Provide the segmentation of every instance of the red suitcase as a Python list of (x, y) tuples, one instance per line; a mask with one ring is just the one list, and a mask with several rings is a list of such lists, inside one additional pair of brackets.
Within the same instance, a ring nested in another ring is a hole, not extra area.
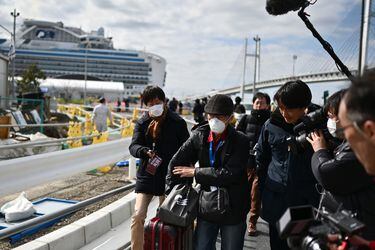
[(159, 218), (155, 217), (148, 222), (145, 226), (144, 235), (144, 250), (192, 250), (192, 228), (181, 228), (166, 224), (163, 223)]
[(148, 222), (145, 226), (144, 237), (144, 250), (177, 250), (176, 246), (177, 244), (177, 231), (175, 227), (169, 225), (165, 225), (159, 218), (155, 217)]

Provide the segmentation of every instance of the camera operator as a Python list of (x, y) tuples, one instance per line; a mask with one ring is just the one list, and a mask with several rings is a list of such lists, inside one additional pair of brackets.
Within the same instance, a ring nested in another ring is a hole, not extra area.
[(355, 214), (357, 219), (366, 224), (366, 228), (363, 232), (363, 237), (367, 239), (375, 239), (375, 185), (373, 184), (372, 177), (368, 175), (360, 163), (355, 156), (347, 141), (344, 140), (341, 123), (338, 118), (339, 104), (346, 91), (347, 90), (341, 90), (329, 97), (325, 108), (328, 114), (328, 119), (327, 126), (331, 135), (342, 140), (342, 144), (335, 148), (333, 152), (328, 149), (326, 144), (326, 140), (323, 135), (321, 130), (311, 133), (311, 138), (306, 138), (311, 144), (315, 152), (312, 158), (311, 166), (315, 177), (325, 190), (330, 192), (335, 200), (342, 205), (344, 209), (349, 210)]
[(305, 115), (311, 103), (312, 96), (309, 88), (306, 83), (296, 80), (284, 84), (277, 92), (274, 98), (277, 103), (279, 108), (272, 114), (270, 119), (265, 123), (260, 135), (256, 149), (256, 156), (257, 170), (262, 203), (261, 217), (269, 223), (270, 239), (271, 250), (279, 250), (289, 249), (286, 240), (282, 240), (279, 236), (276, 225), (277, 222), (289, 206), (309, 205), (317, 207), (319, 202), (319, 195), (315, 188), (316, 181), (311, 170), (310, 164), (313, 151), (309, 144), (304, 150), (297, 153), (292, 153), (287, 142), (287, 138), (298, 135), (294, 132), (293, 127), (298, 124)]

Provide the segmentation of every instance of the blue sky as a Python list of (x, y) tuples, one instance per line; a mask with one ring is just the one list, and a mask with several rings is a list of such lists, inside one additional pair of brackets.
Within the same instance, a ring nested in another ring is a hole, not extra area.
[[(68, 26), (82, 27), (85, 31), (96, 30), (100, 27), (104, 27), (107, 36), (113, 37), (115, 48), (144, 50), (158, 54), (168, 60), (166, 89), (167, 95), (180, 97), (188, 95), (203, 93), (209, 90), (233, 86), (241, 83), (243, 41), (245, 37), (250, 37), (249, 52), (254, 50), (252, 39), (257, 33), (262, 39), (261, 79), (268, 79), (290, 75), (292, 71), (292, 57), (294, 53), (298, 56), (296, 68), (297, 73), (304, 73), (311, 65), (319, 70), (319, 66), (327, 64), (327, 68), (334, 67), (321, 47), (306, 28), (295, 12), (291, 12), (286, 15), (276, 17), (268, 15), (265, 10), (265, 0), (250, 0), (246, 1), (228, 0), (162, 0), (158, 1), (148, 0), (88, 0), (80, 1), (68, 0), (64, 1), (54, 0), (0, 0), (0, 24), (12, 28), (12, 18), (9, 14), (15, 7), (21, 13), (18, 23), (20, 24), (23, 18), (30, 18), (54, 21), (61, 21)], [(316, 4), (307, 9), (313, 23), (321, 34), (337, 49), (359, 26), (361, 0), (318, 0)], [(253, 64), (250, 58), (248, 63), (247, 82), (251, 81)], [(357, 65), (354, 56), (348, 64)], [(0, 31), (0, 37), (8, 37), (7, 33)]]

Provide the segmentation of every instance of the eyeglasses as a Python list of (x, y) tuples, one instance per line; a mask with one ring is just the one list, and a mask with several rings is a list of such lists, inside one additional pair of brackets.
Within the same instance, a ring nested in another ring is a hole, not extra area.
[(354, 127), (359, 133), (363, 133), (359, 126), (358, 122), (352, 122), (352, 123), (346, 126), (336, 129), (336, 134), (339, 136), (344, 136), (344, 132), (347, 128), (352, 127)]
[(346, 126), (339, 128), (336, 129), (336, 135), (339, 137), (344, 137), (344, 132), (347, 128), (355, 126), (354, 125), (354, 123), (353, 123), (351, 124), (350, 124)]

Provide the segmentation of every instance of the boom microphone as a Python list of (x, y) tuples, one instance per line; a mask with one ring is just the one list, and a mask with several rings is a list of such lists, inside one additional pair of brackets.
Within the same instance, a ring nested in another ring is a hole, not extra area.
[(311, 0), (267, 0), (266, 5), (266, 9), (269, 14), (274, 15), (282, 15), (287, 13), (290, 11), (295, 11), (299, 10), (298, 15), (302, 20), (305, 24), (307, 28), (311, 31), (313, 35), (320, 43), (323, 47), (329, 54), (335, 62), (339, 70), (343, 73), (353, 82), (354, 78), (352, 74), (347, 67), (340, 59), (336, 54), (333, 49), (331, 45), (326, 41), (323, 38), (318, 32), (308, 18), (308, 14), (305, 13), (305, 9), (310, 5), (314, 4), (317, 1)]
[(281, 15), (285, 14), (290, 11), (295, 11), (309, 4), (308, 0), (267, 0), (266, 5), (266, 9), (269, 14), (274, 15)]

